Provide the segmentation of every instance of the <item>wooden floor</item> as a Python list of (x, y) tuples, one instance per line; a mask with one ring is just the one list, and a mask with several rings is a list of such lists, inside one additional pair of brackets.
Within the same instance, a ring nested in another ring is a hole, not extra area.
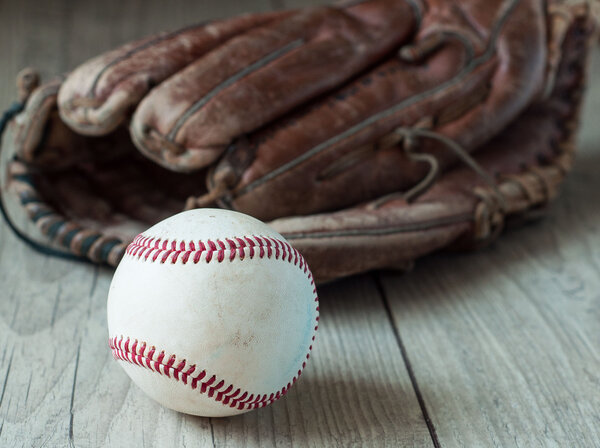
[[(386, 273), (361, 276), (320, 288), (322, 321), (313, 357), (303, 377), (286, 398), (265, 409), (228, 419), (189, 417), (160, 407), (141, 393), (112, 358), (107, 347), (105, 303), (112, 271), (44, 257), (24, 246), (2, 223), (0, 227), (0, 447), (281, 446), (552, 447), (600, 447), (600, 125), (600, 52), (592, 65), (595, 75), (587, 102), (579, 156), (574, 171), (544, 221), (508, 233), (490, 248), (471, 254), (437, 255), (421, 261), (409, 275)], [(13, 79), (23, 66), (40, 67), (46, 76), (57, 75), (95, 54), (134, 37), (196, 21), (240, 12), (290, 6), (289, 0), (216, 0), (162, 1), (0, 1), (0, 104), (6, 106), (14, 97)]]

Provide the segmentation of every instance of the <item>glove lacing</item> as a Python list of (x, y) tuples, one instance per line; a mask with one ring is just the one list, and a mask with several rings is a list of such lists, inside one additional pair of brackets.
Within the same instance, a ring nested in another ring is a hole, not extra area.
[(396, 128), (394, 133), (398, 138), (398, 143), (402, 142), (404, 151), (412, 162), (425, 162), (431, 167), (425, 177), (408, 191), (394, 193), (387, 195), (372, 203), (372, 208), (377, 208), (391, 200), (400, 197), (408, 202), (412, 202), (427, 191), (433, 184), (437, 178), (440, 172), (440, 166), (438, 161), (434, 155), (427, 153), (417, 152), (419, 138), (425, 138), (437, 141), (443, 144), (443, 146), (451, 150), (489, 186), (494, 194), (501, 210), (505, 210), (506, 206), (504, 197), (497, 184), (494, 180), (475, 160), (463, 147), (451, 139), (437, 132), (419, 128)]

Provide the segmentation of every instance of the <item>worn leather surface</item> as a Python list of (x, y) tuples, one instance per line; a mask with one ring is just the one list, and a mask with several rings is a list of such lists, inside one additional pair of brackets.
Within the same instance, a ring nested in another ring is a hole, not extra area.
[(60, 112), (63, 120), (79, 133), (91, 135), (105, 135), (113, 130), (126, 119), (128, 114), (137, 104), (154, 86), (237, 34), (286, 16), (291, 12), (275, 12), (271, 13), (247, 15), (226, 20), (204, 23), (168, 33), (163, 33), (133, 42), (94, 58), (73, 71), (62, 86), (59, 96)]
[[(216, 160), (234, 139), (265, 126), (272, 127), (274, 121), (307, 101), (340, 85), (394, 50), (416, 30), (419, 7), (415, 0), (406, 1), (372, 0), (343, 8), (324, 7), (304, 10), (244, 33), (199, 59), (155, 89), (141, 102), (133, 117), (131, 127), (132, 136), (142, 151), (162, 165), (178, 171), (188, 171), (200, 168)], [(294, 141), (289, 140), (290, 147), (301, 149)], [(330, 125), (329, 119), (321, 123), (325, 127)]]
[[(453, 139), (470, 151), (475, 150), (517, 116), (534, 100), (544, 82), (546, 57), (546, 17), (539, 1), (511, 2), (466, 2), (445, 2), (430, 2), (421, 30), (410, 44), (418, 46), (441, 35), (445, 41), (440, 47), (416, 61), (404, 61), (395, 54), (351, 83), (251, 137), (249, 144), (255, 154), (236, 182), (229, 205), (268, 220), (280, 215), (308, 214), (343, 207), (409, 187), (424, 175), (423, 167), (410, 163), (397, 148), (363, 148), (377, 142), (398, 127), (413, 127), (424, 119), (434, 122), (432, 128)], [(451, 152), (431, 148), (444, 167), (453, 161)], [(346, 157), (349, 163), (332, 174), (330, 168)], [(233, 152), (220, 163), (225, 164), (236, 156)], [(351, 158), (358, 151), (362, 151), (361, 157)], [(268, 205), (262, 200), (264, 196), (271, 199)]]
[[(471, 152), (499, 132), (539, 95), (545, 83), (547, 52), (546, 13), (541, 0), (501, 0), (474, 2), (370, 0), (338, 8), (328, 7), (309, 9), (278, 17), (258, 26), (237, 25), (238, 35), (210, 51), (202, 55), (208, 45), (200, 38), (197, 53), (152, 53), (159, 60), (151, 67), (173, 72), (185, 62), (194, 61), (149, 92), (138, 105), (131, 122), (132, 139), (144, 154), (169, 169), (188, 172), (213, 164), (229, 145), (230, 150), (218, 163), (214, 172), (233, 171), (226, 179), (230, 193), (220, 204), (267, 220), (281, 216), (310, 214), (344, 207), (413, 185), (424, 175), (423, 167), (409, 162), (396, 147), (377, 149), (377, 143), (396, 128), (417, 126), (424, 118), (432, 123), (431, 128), (451, 138)], [(90, 82), (89, 67), (102, 67), (113, 53), (85, 65), (68, 78), (58, 97), (60, 111), (73, 102), (70, 87)], [(454, 161), (451, 152), (431, 148), (443, 167)], [(111, 85), (111, 79), (123, 76), (111, 65), (112, 76), (102, 73), (101, 82)], [(115, 65), (136, 69), (137, 55), (129, 62)], [(129, 104), (140, 98), (135, 87), (131, 89)], [(175, 45), (181, 35), (165, 40)], [(102, 84), (97, 87), (100, 99), (103, 95)], [(208, 189), (216, 188), (211, 177)], [(148, 48), (166, 46), (163, 42)]]
[[(242, 17), (143, 40), (102, 55), (73, 71), (68, 77), (42, 86), (30, 95), (25, 110), (10, 123), (2, 144), (16, 154), (11, 189), (49, 239), (87, 257), (115, 265), (125, 244), (141, 229), (182, 209), (188, 196), (209, 198), (210, 204), (241, 211), (269, 222), (303, 252), (319, 282), (376, 268), (407, 267), (413, 259), (442, 247), (476, 246), (494, 238), (506, 224), (541, 208), (554, 197), (571, 164), (591, 26), (586, 6), (537, 0), (476, 2), (370, 0), (341, 7), (315, 8)], [(428, 176), (430, 165), (406, 151), (409, 130), (426, 131), (440, 139), (415, 135), (411, 148), (438, 161), (437, 180), (412, 202), (401, 194)], [(441, 140), (457, 143), (492, 180), (492, 186)], [(188, 53), (172, 50), (182, 46), (186, 32), (196, 44)], [(86, 234), (73, 246), (73, 228)], [(117, 239), (122, 242), (103, 251), (103, 243)]]

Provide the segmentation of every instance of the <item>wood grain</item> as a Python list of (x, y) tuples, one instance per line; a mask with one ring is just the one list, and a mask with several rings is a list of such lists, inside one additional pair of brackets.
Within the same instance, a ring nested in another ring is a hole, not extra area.
[(249, 442), (251, 446), (431, 446), (431, 442), (387, 316), (381, 304), (377, 291), (367, 276), (320, 288), (321, 320), (315, 354), (311, 359), (312, 365), (297, 387), (293, 388), (285, 400), (275, 403), (272, 407), (231, 419), (213, 419), (215, 440), (225, 440), (224, 446), (237, 447)]

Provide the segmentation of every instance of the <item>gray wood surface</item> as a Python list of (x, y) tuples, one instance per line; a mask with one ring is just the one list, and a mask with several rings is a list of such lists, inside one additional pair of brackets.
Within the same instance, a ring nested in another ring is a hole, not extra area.
[[(301, 380), (284, 399), (269, 407), (233, 418), (211, 419), (186, 416), (161, 408), (136, 388), (112, 358), (107, 347), (105, 302), (112, 271), (41, 256), (23, 245), (2, 223), (0, 227), (0, 447), (262, 446), (468, 446), (600, 446), (600, 209), (596, 192), (600, 191), (600, 130), (596, 122), (600, 109), (600, 52), (595, 56), (590, 93), (586, 106), (579, 158), (562, 194), (543, 221), (505, 234), (495, 245), (478, 253), (437, 255), (419, 262), (411, 274), (380, 273), (353, 278), (320, 288), (322, 319), (314, 354)], [(251, 10), (263, 10), (306, 3), (283, 0), (159, 1), (0, 1), (0, 105), (8, 105), (14, 97), (14, 76), (23, 66), (38, 66), (45, 77), (56, 75), (94, 55), (131, 38), (201, 20)]]

